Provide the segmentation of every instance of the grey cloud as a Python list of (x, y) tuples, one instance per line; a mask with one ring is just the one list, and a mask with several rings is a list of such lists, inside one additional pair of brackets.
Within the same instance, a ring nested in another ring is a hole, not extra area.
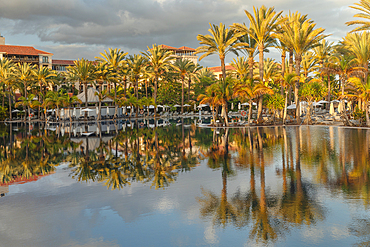
[[(141, 0), (134, 1), (102, 0), (85, 1), (81, 0), (65, 0), (61, 1), (43, 0), (26, 1), (18, 0), (7, 1), (0, 0), (1, 7), (0, 14), (0, 22), (8, 29), (8, 33), (20, 33), (37, 35), (42, 42), (51, 42), (60, 45), (81, 45), (81, 49), (73, 54), (85, 54), (99, 47), (118, 47), (130, 52), (136, 50), (144, 50), (153, 43), (180, 46), (184, 45), (196, 48), (199, 44), (196, 38), (197, 34), (208, 34), (209, 23), (217, 24), (221, 22), (228, 25), (237, 22), (248, 22), (244, 10), (253, 11), (253, 6), (260, 7), (262, 3), (258, 0), (245, 1), (239, 0)], [(329, 39), (335, 41), (344, 36), (351, 28), (345, 26), (345, 22), (352, 19), (355, 12), (347, 6), (353, 5), (353, 0), (313, 0), (309, 1), (295, 0), (267, 0), (263, 2), (267, 6), (274, 6), (277, 11), (284, 10), (284, 14), (290, 10), (294, 12), (299, 11), (315, 21), (318, 27), (326, 28), (327, 33), (332, 35)], [(213, 56), (204, 60), (204, 64), (218, 65), (217, 56)], [(59, 48), (52, 48), (55, 52)]]

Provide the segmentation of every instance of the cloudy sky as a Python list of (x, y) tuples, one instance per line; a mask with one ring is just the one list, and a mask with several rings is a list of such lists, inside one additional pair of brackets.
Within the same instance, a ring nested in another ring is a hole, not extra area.
[[(31, 45), (39, 49), (54, 53), (53, 59), (77, 59), (83, 57), (92, 59), (105, 49), (110, 47), (119, 48), (132, 54), (141, 52), (154, 43), (179, 47), (184, 45), (195, 48), (200, 44), (195, 37), (199, 34), (208, 34), (209, 23), (215, 24), (224, 23), (228, 25), (237, 22), (248, 22), (244, 10), (252, 11), (254, 6), (259, 7), (264, 3), (267, 7), (274, 6), (277, 11), (298, 11), (315, 21), (318, 27), (323, 27), (330, 36), (330, 41), (337, 41), (344, 36), (347, 31), (352, 30), (345, 25), (346, 21), (352, 20), (356, 11), (348, 7), (359, 1), (351, 0), (212, 0), (72, 0), (0, 0), (0, 32), (6, 39), (6, 44), (21, 45)], [(205, 66), (219, 66), (218, 56), (214, 55), (208, 58), (203, 59), (200, 63)], [(269, 56), (277, 59), (279, 57), (277, 53), (272, 51)], [(232, 60), (231, 55), (226, 60)]]

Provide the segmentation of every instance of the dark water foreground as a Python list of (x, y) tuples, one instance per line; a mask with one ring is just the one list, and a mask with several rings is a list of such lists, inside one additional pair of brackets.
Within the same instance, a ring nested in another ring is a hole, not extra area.
[(225, 130), (199, 129), (192, 125), (172, 125), (164, 127), (131, 126), (117, 132), (105, 128), (88, 136), (78, 132), (69, 134), (68, 130), (32, 128), (28, 126), (0, 126), (0, 176), (1, 180), (0, 217), (0, 246), (267, 246), (370, 246), (370, 131), (366, 130), (316, 126), (231, 129)]

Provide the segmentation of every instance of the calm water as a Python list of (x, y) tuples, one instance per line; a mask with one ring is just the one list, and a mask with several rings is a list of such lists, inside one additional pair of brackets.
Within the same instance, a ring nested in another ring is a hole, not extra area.
[(277, 128), (252, 128), (223, 130), (201, 129), (189, 124), (174, 123), (167, 127), (148, 128), (144, 125), (125, 127), (121, 124), (109, 127), (101, 126), (99, 132), (86, 136), (80, 132), (96, 128), (93, 126), (80, 126), (69, 134), (69, 128), (37, 128), (33, 126), (1, 126), (0, 131), (0, 174), (1, 178), (0, 219), (0, 246), (358, 246), (370, 246), (370, 131), (365, 130), (312, 126)]

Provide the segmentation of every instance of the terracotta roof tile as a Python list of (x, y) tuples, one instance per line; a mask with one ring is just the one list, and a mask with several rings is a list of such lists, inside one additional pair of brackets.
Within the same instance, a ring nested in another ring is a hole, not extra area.
[(194, 51), (195, 53), (195, 49), (189, 47), (183, 46), (179, 48), (178, 49), (178, 50), (189, 51)]
[(178, 51), (195, 51), (195, 49), (184, 46), (183, 46), (179, 48), (174, 47), (170, 46), (168, 46), (163, 44), (159, 46), (163, 49)]
[(0, 53), (5, 53), (11, 55), (32, 55), (37, 56), (41, 54), (49, 55), (53, 55), (54, 54), (50, 53), (35, 49), (34, 47), (28, 46), (22, 46), (4, 45), (0, 45)]
[(52, 62), (53, 65), (74, 65), (74, 60), (59, 60), (53, 59)]
[[(216, 72), (221, 72), (221, 66), (217, 66), (215, 67), (211, 67), (208, 69), (215, 73)], [(228, 70), (235, 70), (235, 69), (234, 67), (230, 65), (226, 65), (225, 68), (226, 72)]]
[(163, 49), (172, 50), (177, 50), (177, 48), (169, 46), (163, 44), (159, 46)]

